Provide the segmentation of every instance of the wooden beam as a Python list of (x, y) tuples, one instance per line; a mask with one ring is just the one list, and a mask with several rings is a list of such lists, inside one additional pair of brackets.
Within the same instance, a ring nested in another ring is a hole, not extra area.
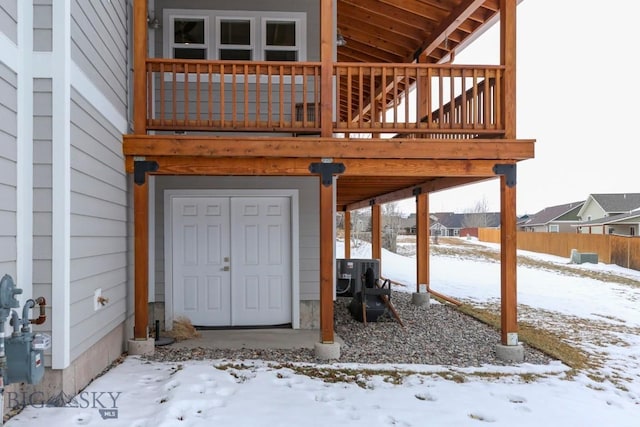
[(405, 158), (426, 159), (490, 159), (523, 160), (533, 158), (535, 140), (499, 139), (454, 139), (440, 140), (395, 138), (390, 139), (329, 138), (315, 137), (303, 138), (277, 137), (205, 137), (166, 135), (124, 135), (123, 151), (125, 155), (138, 156), (182, 156), (205, 157), (286, 157), (313, 158), (330, 157), (343, 159), (352, 158), (384, 158), (391, 157), (397, 159)]
[(382, 271), (382, 266), (381, 235), (381, 207), (379, 203), (375, 203), (371, 205), (371, 213), (372, 229), (371, 236), (372, 258), (380, 260), (380, 271)]
[(137, 340), (144, 340), (148, 338), (148, 225), (148, 179), (142, 184), (134, 184), (133, 194), (134, 192), (134, 338)]
[[(347, 16), (351, 14), (357, 14), (363, 16), (376, 26), (380, 26), (387, 25), (396, 27), (409, 26), (424, 32), (425, 20), (422, 16), (404, 14), (402, 10), (384, 3), (378, 0), (341, 0), (338, 4), (338, 14), (341, 16)], [(345, 9), (345, 6), (350, 6), (350, 9)]]
[[(155, 174), (174, 175), (206, 175), (219, 176), (223, 175), (238, 176), (309, 176), (308, 166), (310, 161), (320, 161), (320, 159), (270, 158), (225, 158), (149, 156), (145, 159), (156, 161), (161, 169)], [(427, 178), (432, 177), (472, 177), (481, 178), (496, 177), (492, 170), (497, 161), (487, 160), (476, 160), (472, 161), (456, 160), (414, 160), (392, 159), (339, 159), (347, 167), (343, 176), (404, 177), (414, 176)], [(127, 157), (125, 165), (128, 172), (133, 172), (133, 157)], [(501, 163), (516, 163), (502, 160)]]
[[(146, 160), (155, 160), (159, 165), (160, 169), (156, 174), (173, 175), (201, 175), (222, 176), (226, 175), (235, 176), (309, 176), (309, 161), (318, 161), (322, 159), (298, 159), (288, 158), (284, 159), (250, 158), (218, 158), (196, 157), (146, 156)], [(126, 170), (132, 172), (133, 158), (128, 157), (125, 162)]]
[(146, 60), (148, 52), (147, 5), (147, 0), (135, 0), (133, 4), (133, 130), (135, 134), (146, 134), (147, 89), (146, 84)]
[(416, 292), (419, 293), (421, 284), (426, 285), (427, 290), (429, 287), (429, 230), (430, 225), (429, 218), (429, 193), (421, 193), (416, 196), (416, 237), (417, 247), (416, 251), (417, 269), (417, 275)]
[[(406, 58), (406, 62), (418, 58), (419, 56), (426, 57), (430, 55), (435, 49), (445, 41), (448, 35), (452, 33), (468, 18), (479, 8), (484, 4), (486, 0), (463, 0), (440, 25), (440, 26), (430, 33), (432, 36), (424, 42), (412, 58)], [(425, 60), (419, 62), (427, 62)]]
[(374, 51), (367, 51), (366, 48), (367, 47), (366, 43), (361, 43), (356, 40), (350, 38), (348, 45), (340, 49), (339, 56), (339, 62), (355, 62), (378, 63), (382, 62), (387, 63), (402, 63), (402, 56), (376, 50)]
[(516, 33), (516, 6), (517, 0), (500, 0), (500, 60), (505, 69), (502, 81), (502, 92), (504, 99), (502, 112), (503, 114), (502, 121), (505, 127), (505, 138), (515, 138), (516, 132)]
[(338, 4), (338, 16), (350, 16), (348, 22), (341, 21), (340, 28), (343, 34), (349, 35), (350, 28), (366, 28), (370, 31), (375, 31), (376, 27), (383, 27), (387, 33), (393, 37), (399, 36), (408, 38), (415, 41), (420, 41), (424, 36), (424, 26), (422, 21), (413, 26), (405, 20), (397, 19), (393, 16), (389, 14), (385, 14), (380, 11), (373, 10), (363, 5), (357, 7), (341, 0)]
[(455, 160), (422, 160), (382, 159), (378, 160), (368, 159), (359, 160), (355, 159), (346, 159), (341, 161), (347, 168), (343, 176), (377, 176), (384, 177), (405, 176), (432, 177), (481, 177), (486, 178), (496, 176), (493, 172), (493, 167), (496, 162), (492, 160), (475, 160), (471, 161)]
[(333, 102), (334, 96), (332, 79), (333, 81), (334, 43), (334, 24), (334, 0), (320, 0), (320, 57), (321, 61), (320, 92), (320, 119), (321, 135), (325, 137), (332, 137), (333, 119)]
[(517, 316), (517, 240), (516, 217), (516, 185), (507, 186), (505, 174), (500, 176), (501, 201), (501, 341), (503, 345), (518, 345), (517, 335), (518, 331)]
[(333, 267), (334, 263), (333, 206), (333, 185), (327, 186), (323, 185), (319, 178), (320, 198), (320, 304), (320, 342), (325, 343), (334, 343), (334, 318), (333, 295), (334, 272)]
[(351, 243), (351, 212), (345, 209), (344, 214), (344, 258), (348, 259), (351, 257), (351, 253), (350, 249)]
[[(399, 190), (375, 196), (380, 203), (387, 203), (407, 199), (413, 196), (415, 188), (419, 188), (422, 192), (430, 193), (478, 182), (490, 179), (494, 179), (495, 177), (488, 178), (484, 177), (448, 177), (432, 179), (421, 184), (412, 186)], [(355, 210), (367, 207), (370, 199), (363, 199), (361, 201), (349, 204), (343, 209), (350, 210)]]
[(389, 32), (382, 28), (369, 25), (360, 25), (354, 23), (342, 25), (341, 30), (343, 34), (348, 36), (351, 43), (357, 40), (369, 46), (377, 51), (385, 52), (396, 57), (398, 62), (404, 62), (402, 56), (398, 55), (399, 52), (408, 52), (410, 47), (416, 42), (402, 34), (394, 34)]

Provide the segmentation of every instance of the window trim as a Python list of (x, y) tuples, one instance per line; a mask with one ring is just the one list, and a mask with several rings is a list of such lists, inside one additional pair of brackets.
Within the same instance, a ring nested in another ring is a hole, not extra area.
[[(171, 14), (168, 19), (168, 25), (166, 25), (162, 28), (168, 28), (168, 31), (164, 31), (163, 43), (165, 47), (165, 57), (174, 59), (174, 48), (188, 46), (195, 49), (205, 49), (205, 59), (210, 56), (211, 47), (209, 42), (210, 40), (210, 33), (209, 16), (197, 14), (185, 14), (181, 13), (179, 14)], [(192, 44), (176, 43), (174, 38), (175, 30), (175, 23), (176, 19), (188, 19), (192, 20), (201, 19), (204, 21), (204, 44)]]
[[(255, 17), (228, 15), (224, 16), (215, 16), (214, 39), (214, 52), (212, 52), (213, 58), (210, 56), (206, 59), (213, 59), (218, 60), (220, 50), (224, 48), (226, 50), (251, 50), (251, 61), (257, 60), (256, 55), (256, 44)], [(221, 33), (220, 28), (223, 21), (227, 22), (230, 21), (249, 21), (250, 25), (250, 36), (249, 45), (223, 45), (220, 39)]]
[[(303, 48), (302, 41), (302, 24), (300, 18), (283, 17), (285, 18), (263, 17), (261, 19), (261, 45), (260, 49), (262, 56), (262, 60), (266, 60), (266, 50), (279, 51), (293, 51), (297, 52), (297, 58), (296, 62), (302, 61), (301, 57)], [(284, 22), (288, 23), (292, 22), (295, 23), (295, 40), (296, 42), (294, 46), (275, 46), (267, 45), (267, 24), (270, 22)]]
[[(296, 22), (296, 48), (298, 55), (297, 62), (305, 62), (307, 58), (307, 12), (269, 11), (243, 11), (196, 9), (163, 9), (163, 18), (162, 36), (163, 44), (163, 58), (173, 59), (173, 38), (174, 18), (188, 19), (199, 18), (205, 19), (205, 32), (206, 60), (218, 60), (219, 42), (219, 22), (229, 19), (252, 20), (251, 32), (252, 50), (252, 61), (263, 61), (265, 56), (266, 42), (266, 23), (275, 21), (290, 22)], [(295, 50), (290, 47), (272, 46), (269, 50)]]

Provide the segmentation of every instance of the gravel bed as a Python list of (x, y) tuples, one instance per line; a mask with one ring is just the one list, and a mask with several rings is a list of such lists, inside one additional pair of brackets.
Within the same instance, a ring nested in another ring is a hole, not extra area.
[[(448, 304), (431, 303), (428, 307), (419, 307), (412, 304), (410, 293), (394, 292), (391, 300), (404, 324), (403, 328), (389, 313), (380, 317), (377, 322), (369, 322), (366, 326), (352, 318), (348, 308), (351, 298), (339, 297), (335, 304), (335, 332), (344, 342), (341, 349), (340, 363), (368, 363), (424, 364), (463, 367), (489, 365), (511, 365), (498, 359), (495, 354), (495, 347), (500, 341), (500, 334), (490, 327), (460, 312)], [(279, 350), (274, 349), (256, 350), (252, 349), (226, 350), (199, 348), (179, 348), (176, 344), (169, 347), (157, 347), (154, 355), (146, 358), (158, 361), (176, 361), (218, 359), (259, 359), (278, 362), (318, 362), (312, 349)], [(554, 359), (524, 344), (525, 362), (533, 364), (546, 364)]]

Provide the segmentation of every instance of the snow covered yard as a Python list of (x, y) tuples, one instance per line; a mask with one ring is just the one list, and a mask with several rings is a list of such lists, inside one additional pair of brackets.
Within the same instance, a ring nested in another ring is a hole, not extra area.
[[(160, 427), (179, 426), (324, 426), (328, 425), (371, 426), (399, 425), (404, 426), (482, 425), (527, 426), (637, 426), (640, 407), (640, 273), (604, 264), (572, 266), (565, 258), (521, 252), (518, 273), (519, 314), (522, 322), (553, 333), (585, 354), (588, 362), (584, 368), (575, 370), (559, 362), (543, 365), (486, 366), (470, 368), (428, 365), (288, 364), (276, 361), (219, 360), (176, 363), (149, 362), (136, 357), (129, 357), (92, 383), (65, 407), (46, 407), (28, 406), (5, 425), (12, 427), (89, 425), (94, 426)], [(431, 285), (434, 290), (481, 308), (495, 310), (499, 303), (499, 266), (496, 246), (454, 238), (432, 247)], [(415, 281), (415, 259), (383, 251), (383, 276), (411, 286), (395, 288), (412, 293)], [(352, 257), (370, 257), (368, 244), (352, 249)]]

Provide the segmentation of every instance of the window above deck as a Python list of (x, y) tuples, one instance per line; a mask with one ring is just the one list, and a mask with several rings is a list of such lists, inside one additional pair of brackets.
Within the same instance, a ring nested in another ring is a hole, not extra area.
[(165, 9), (163, 16), (163, 58), (186, 59), (252, 61), (306, 61), (307, 57), (307, 18), (305, 12), (240, 11), (180, 9)]

